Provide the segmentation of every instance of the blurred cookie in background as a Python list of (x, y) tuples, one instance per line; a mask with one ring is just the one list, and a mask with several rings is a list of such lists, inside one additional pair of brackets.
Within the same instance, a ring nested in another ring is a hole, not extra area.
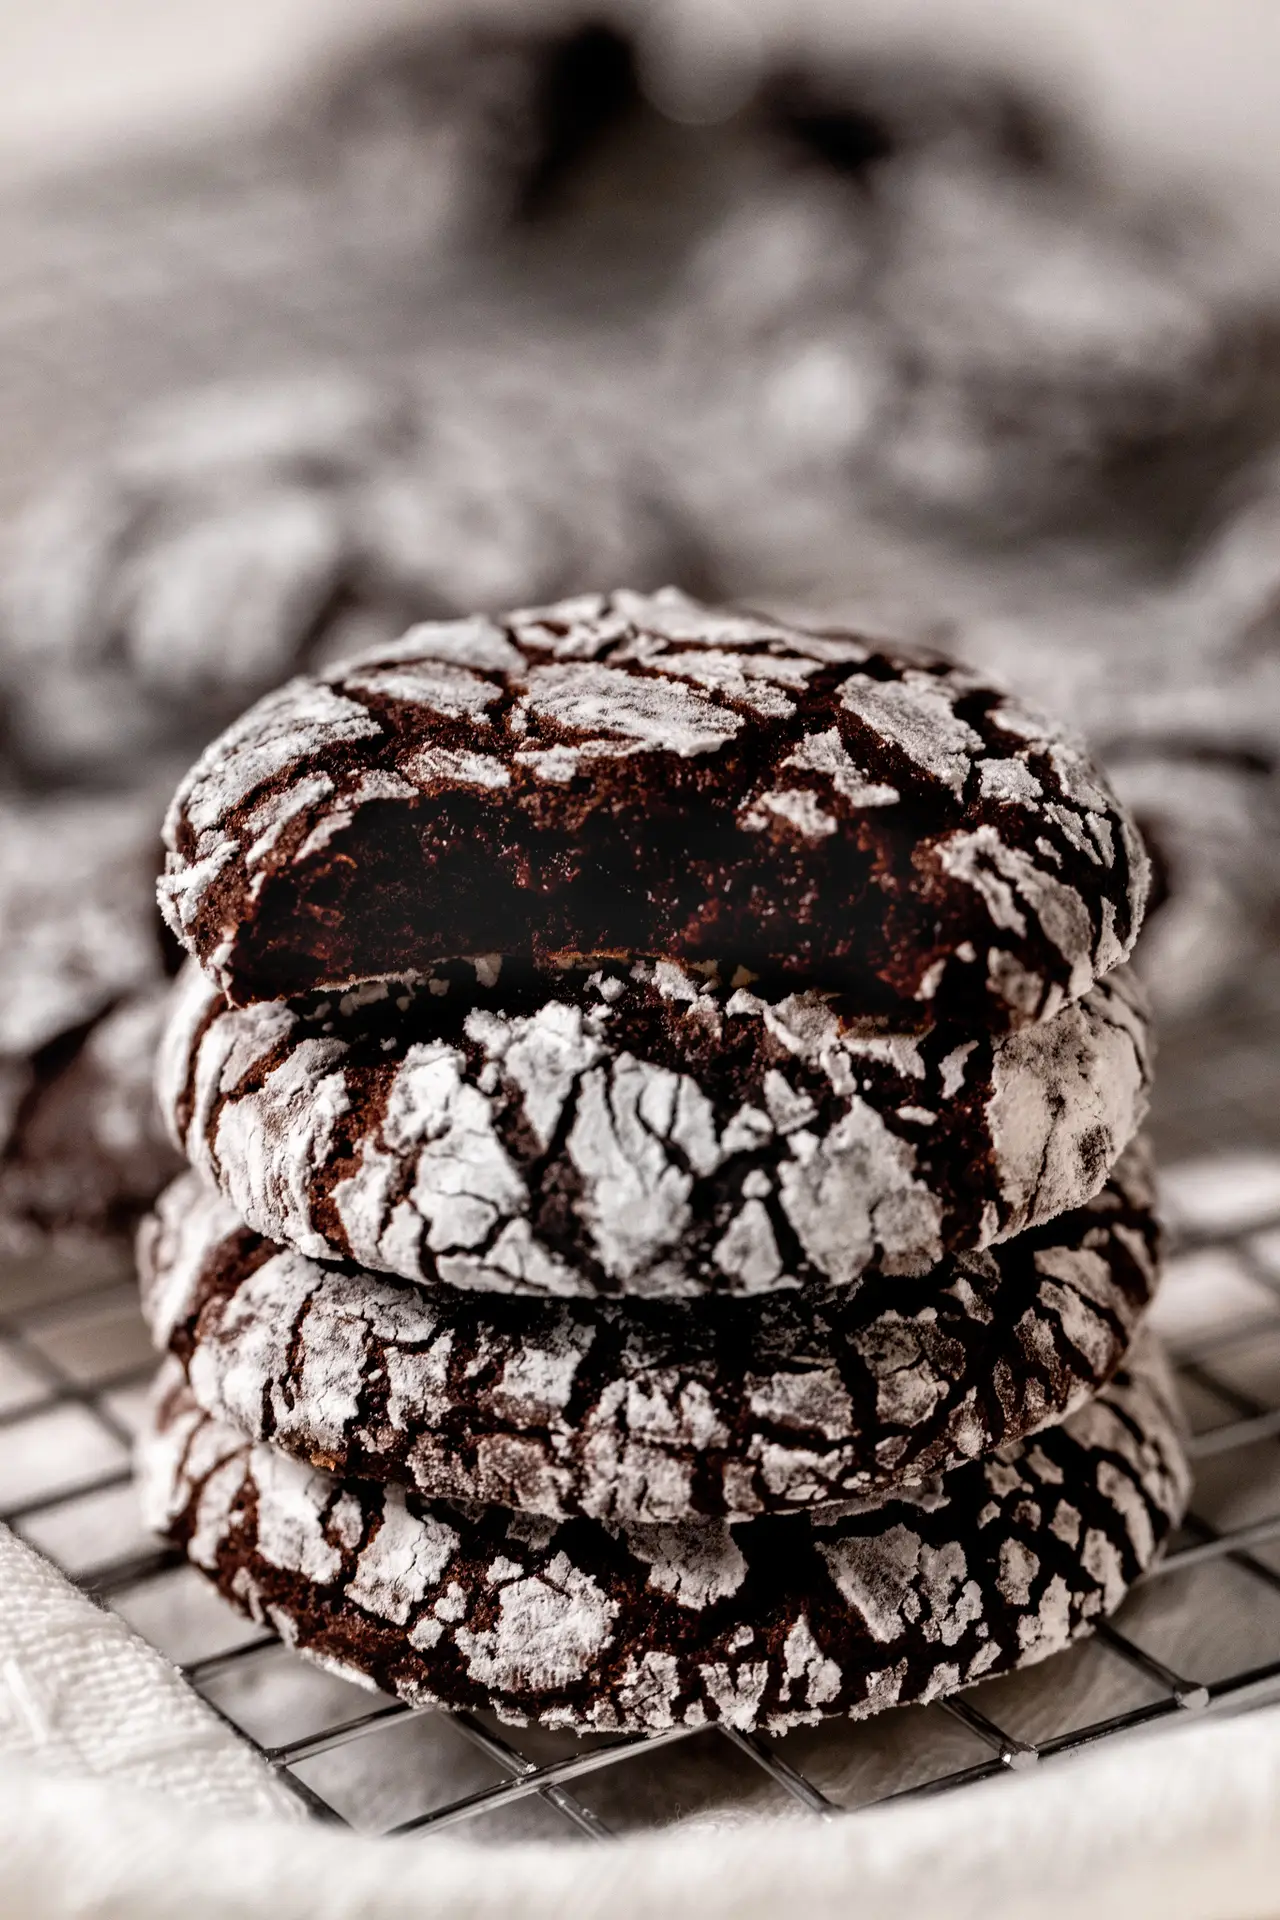
[(405, 244), (425, 252), (484, 244), (505, 231), (537, 217), (610, 129), (628, 117), (638, 100), (634, 47), (620, 20), (604, 18), (604, 7), (558, 6), (456, 13), (429, 26), (407, 24), (347, 53), (303, 91), (279, 132), (341, 188), (351, 217), (397, 225)]
[[(400, 632), (412, 619), (505, 605), (619, 577), (655, 586), (681, 565), (685, 542), (662, 509), (646, 456), (614, 431), (607, 382), (567, 342), (564, 362), (543, 367), (544, 380), (477, 354), (440, 364), (394, 367), (382, 379), (329, 370), (304, 377), (202, 391), (138, 417), (110, 455), (37, 501), (15, 530), (7, 574), (0, 581), (0, 666), (13, 759), (36, 782), (90, 778), (131, 781), (174, 758), (179, 764), (256, 697), (308, 664)], [(566, 409), (571, 359), (577, 399)]]
[[(1063, 117), (1001, 78), (915, 57), (849, 54), (839, 65), (776, 74), (762, 93), (760, 129), (776, 162), (696, 252), (670, 297), (667, 332), (673, 379), (687, 381), (685, 477), (693, 512), (706, 515), (739, 566), (760, 539), (773, 542), (776, 564), (797, 566), (786, 546), (795, 504), (778, 525), (769, 511), (783, 483), (810, 493), (803, 537), (838, 541), (838, 521), (880, 516), (969, 541), (1070, 531), (1147, 550), (1177, 539), (1257, 432), (1257, 381), (1266, 332), (1256, 293), (1228, 268), (1226, 238), (1194, 208), (1175, 219), (1117, 182)], [(823, 553), (838, 573), (858, 564), (854, 554)]]
[(110, 454), (37, 500), (15, 529), (0, 598), (10, 729), (15, 757), (34, 778), (145, 777), (151, 756), (201, 735), (207, 724), (291, 671), (299, 650), (336, 590), (344, 554), (337, 498), (356, 471), (394, 437), (395, 417), (377, 388), (351, 378), (318, 378), (245, 391), (226, 390), (164, 405), (134, 421)]
[(1159, 1014), (1168, 1021), (1192, 1015), (1236, 979), (1273, 936), (1275, 904), (1280, 894), (1280, 859), (1276, 851), (1280, 829), (1280, 800), (1272, 771), (1249, 761), (1198, 757), (1194, 746), (1187, 752), (1111, 755), (1108, 764), (1115, 786), (1139, 820), (1156, 876), (1152, 904), (1137, 963)]
[(120, 1002), (84, 1033), (71, 1036), (34, 1066), (25, 1096), (0, 1151), (0, 1250), (20, 1249), (36, 1235), (78, 1233), (126, 1234), (174, 1171), (177, 1160), (156, 1120), (152, 1066), (165, 1012), (167, 985), (159, 984)]
[(1024, 611), (962, 615), (948, 641), (970, 661), (1060, 711), (1093, 743), (1121, 797), (1137, 817), (1155, 864), (1156, 884), (1136, 961), (1163, 1019), (1188, 1018), (1243, 975), (1273, 938), (1280, 882), (1277, 834), (1280, 782), (1280, 475), (1272, 457), (1247, 466), (1228, 491), (1219, 516), (1164, 582), (1109, 583), (1095, 569), (1038, 609), (1021, 586)]
[(40, 801), (12, 798), (3, 802), (0, 837), (0, 1058), (28, 1060), (57, 1038), (92, 1023), (127, 995), (163, 976), (162, 930), (154, 903), (154, 877), (159, 861), (158, 809), (154, 797), (108, 798), (88, 795)]
[(167, 987), (163, 930), (154, 903), (154, 876), (159, 849), (155, 796), (115, 799), (87, 796), (40, 801), (6, 800), (0, 808), (0, 1247), (14, 1251), (44, 1232), (121, 1231), (152, 1200), (175, 1163), (156, 1112), (150, 1077)]
[(1278, 759), (1280, 752), (1280, 657), (1241, 656), (1225, 614), (1200, 625), (1190, 616), (1195, 584), (1147, 598), (1121, 620), (1085, 606), (1050, 621), (1034, 637), (1023, 622), (977, 623), (960, 640), (961, 652), (1046, 702), (1058, 695), (1061, 706), (1095, 745), (1117, 793), (1134, 814), (1153, 862), (1153, 890), (1135, 963), (1162, 1021), (1189, 1018), (1242, 976), (1271, 939), (1280, 888)]

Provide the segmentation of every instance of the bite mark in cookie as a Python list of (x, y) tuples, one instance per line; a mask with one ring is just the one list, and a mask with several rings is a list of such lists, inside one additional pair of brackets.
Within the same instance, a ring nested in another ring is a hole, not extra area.
[(1077, 745), (968, 670), (936, 657), (906, 655), (848, 633), (811, 633), (752, 615), (718, 612), (668, 591), (588, 596), (532, 612), (428, 626), (324, 675), (297, 679), (262, 701), (213, 744), (181, 786), (169, 816), (163, 903), (172, 928), (235, 1002), (418, 970), (467, 953), (629, 952), (697, 960), (737, 954), (752, 970), (852, 992), (866, 1012), (921, 1006), (999, 1027), (1048, 1016), (1128, 956), (1142, 917), (1148, 867), (1133, 825)]

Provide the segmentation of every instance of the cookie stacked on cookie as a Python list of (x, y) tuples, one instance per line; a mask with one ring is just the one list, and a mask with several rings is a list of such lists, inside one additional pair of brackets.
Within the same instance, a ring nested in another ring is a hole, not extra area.
[(1125, 963), (1142, 919), (1147, 863), (1128, 817), (1071, 739), (953, 662), (702, 606), (672, 592), (591, 596), (507, 618), (441, 623), (265, 698), (206, 752), (175, 797), (161, 903), (193, 960), (178, 988), (160, 1065), (160, 1100), (190, 1168), (163, 1197), (140, 1242), (145, 1308), (166, 1360), (142, 1465), (152, 1515), (230, 1597), (318, 1659), (404, 1695), (596, 1730), (654, 1730), (712, 1719), (774, 1728), (926, 1698), (1056, 1650), (1117, 1604), (1181, 1515), (1187, 1477), (1170, 1377), (1140, 1322), (1158, 1276), (1149, 1171), (1138, 1141), (1150, 1073), (1144, 1008)]

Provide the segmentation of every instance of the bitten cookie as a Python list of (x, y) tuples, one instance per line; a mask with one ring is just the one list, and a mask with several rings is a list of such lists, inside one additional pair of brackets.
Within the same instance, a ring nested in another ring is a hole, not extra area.
[(1105, 1382), (1125, 1352), (1158, 1278), (1148, 1156), (1136, 1146), (1090, 1205), (985, 1254), (959, 1256), (918, 1281), (867, 1279), (841, 1291), (770, 1296), (765, 1302), (593, 1303), (484, 1299), (443, 1287), (427, 1293), (358, 1270), (319, 1264), (257, 1236), (193, 1173), (167, 1190), (138, 1239), (144, 1307), (156, 1343), (179, 1357), (199, 1406), (242, 1432), (346, 1477), (406, 1483), (427, 1496), (483, 1501), (551, 1515), (628, 1522), (794, 1511), (917, 1481), (1004, 1446), (1072, 1412)]
[(493, 1710), (501, 1719), (596, 1731), (657, 1731), (711, 1721), (780, 1730), (831, 1715), (862, 1717), (901, 1702), (922, 1701), (1056, 1652), (1117, 1606), (1181, 1517), (1189, 1488), (1175, 1388), (1160, 1350), (1144, 1335), (1125, 1369), (1066, 1424), (901, 1497), (812, 1516), (627, 1528), (425, 1501), (399, 1489), (343, 1482), (242, 1437), (198, 1409), (174, 1362), (161, 1375), (154, 1428), (142, 1441), (139, 1462), (147, 1516), (243, 1609), (329, 1668), (419, 1702)]
[(911, 657), (845, 633), (809, 633), (755, 616), (714, 610), (670, 590), (588, 596), (536, 611), (425, 627), (328, 673), (298, 678), (260, 702), (210, 746), (179, 789), (168, 817), (162, 905), (176, 934), (236, 1003), (379, 976), (402, 975), (463, 954), (650, 954), (694, 960), (732, 955), (755, 973), (850, 991), (863, 1011), (924, 1007), (999, 1027), (1050, 1016), (1128, 956), (1142, 916), (1149, 871), (1135, 828), (1078, 746), (967, 669), (933, 656)]
[(1140, 989), (1123, 968), (1049, 1019), (996, 1037), (943, 1025), (890, 1033), (834, 995), (735, 984), (667, 962), (556, 970), (493, 960), (444, 968), (417, 982), (372, 982), (354, 990), (233, 1009), (195, 966), (179, 986), (159, 1068), (161, 1107), (190, 1162), (211, 1176), (250, 1227), (318, 1259), (346, 1258), (420, 1282), (547, 1295), (762, 1293), (803, 1284), (845, 1285), (869, 1267), (891, 1274), (925, 1272), (949, 1250), (986, 1246), (1083, 1203), (1096, 1191), (1145, 1114), (1150, 1063)]

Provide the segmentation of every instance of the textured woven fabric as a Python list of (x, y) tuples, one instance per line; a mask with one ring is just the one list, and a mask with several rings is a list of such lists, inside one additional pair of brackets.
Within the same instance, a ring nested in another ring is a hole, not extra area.
[(4, 1528), (0, 1529), (0, 1755), (6, 1762), (32, 1762), (40, 1773), (68, 1778), (93, 1777), (166, 1795), (176, 1802), (225, 1818), (297, 1817), (302, 1809), (295, 1797), (275, 1781), (256, 1755), (206, 1707), (172, 1668), (119, 1620), (78, 1593), (56, 1570)]
[(643, 1920), (769, 1920), (800, 1912), (809, 1920), (1072, 1920), (1261, 1920), (1276, 1914), (1280, 1872), (1280, 1710), (1236, 1724), (1192, 1727), (952, 1797), (867, 1813), (817, 1829), (790, 1822), (718, 1833), (702, 1829), (588, 1849), (526, 1845), (495, 1849), (449, 1839), (377, 1841), (161, 1807), (154, 1797), (97, 1782), (58, 1782), (0, 1761), (0, 1849), (3, 1911), (31, 1920), (309, 1920)]

